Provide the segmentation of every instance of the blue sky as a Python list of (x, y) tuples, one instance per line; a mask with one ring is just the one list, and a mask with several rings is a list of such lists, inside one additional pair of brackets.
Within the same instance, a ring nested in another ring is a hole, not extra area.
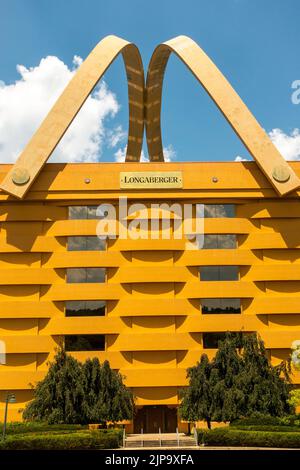
[[(291, 85), (294, 80), (300, 80), (300, 66), (299, 53), (300, 33), (299, 22), (300, 6), (298, 0), (201, 0), (195, 1), (159, 0), (146, 1), (128, 0), (124, 1), (82, 0), (0, 0), (1, 11), (0, 22), (0, 40), (1, 48), (0, 79), (6, 86), (21, 78), (15, 66), (21, 64), (28, 68), (37, 66), (43, 57), (56, 56), (71, 68), (74, 54), (84, 58), (101, 38), (109, 34), (116, 34), (137, 44), (140, 49), (146, 69), (153, 50), (157, 44), (180, 34), (191, 36), (203, 48), (225, 75), (267, 132), (278, 129), (286, 136), (284, 144), (294, 146), (293, 158), (298, 160), (299, 134), (296, 141), (289, 135), (300, 126), (300, 106), (291, 102)], [(173, 145), (177, 160), (234, 160), (237, 155), (249, 158), (247, 152), (228, 124), (197, 82), (178, 59), (171, 58), (166, 74), (163, 101), (163, 141), (165, 146)], [(105, 129), (127, 128), (127, 92), (122, 60), (118, 59), (104, 77), (109, 88), (116, 96), (120, 109), (114, 116), (105, 118)], [(115, 149), (103, 146), (101, 160), (113, 160)]]

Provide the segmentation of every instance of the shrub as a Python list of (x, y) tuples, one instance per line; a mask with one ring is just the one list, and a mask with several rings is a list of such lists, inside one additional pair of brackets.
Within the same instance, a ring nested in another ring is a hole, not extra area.
[(276, 417), (259, 413), (255, 413), (249, 417), (244, 417), (236, 420), (231, 423), (230, 424), (231, 427), (246, 427), (255, 425), (266, 426), (275, 426), (280, 424), (279, 419), (280, 418)]
[(204, 443), (211, 446), (230, 446), (253, 447), (296, 448), (300, 448), (300, 432), (282, 432), (260, 431), (250, 431), (225, 427), (223, 428), (219, 428), (212, 430), (198, 430), (198, 440), (199, 444)]
[[(71, 425), (65, 424), (57, 424), (50, 425), (45, 422), (12, 422), (7, 424), (7, 434), (17, 434), (32, 433), (59, 432), (64, 431), (69, 432), (73, 432), (87, 429), (87, 426), (82, 425), (78, 424)], [(3, 429), (3, 423), (0, 423), (0, 433)]]
[[(290, 405), (296, 408), (300, 406), (300, 389), (298, 388), (299, 389), (294, 389), (290, 391), (289, 396), (289, 401)], [(300, 347), (299, 349), (299, 354), (300, 352)]]
[(118, 448), (120, 441), (120, 433), (117, 431), (96, 430), (98, 431), (80, 431), (71, 433), (57, 434), (34, 434), (12, 435), (8, 435), (5, 441), (0, 441), (0, 450), (60, 450), (65, 449), (69, 450), (84, 449), (105, 449)]
[(290, 415), (279, 418), (279, 420), (280, 424), (290, 426), (296, 426), (300, 427), (300, 415), (298, 414), (296, 415)]
[(238, 429), (246, 431), (259, 431), (278, 432), (300, 432), (300, 428), (297, 426), (277, 425), (272, 425), (268, 426), (264, 425), (250, 425), (248, 426), (235, 426), (230, 428), (234, 429)]
[(241, 418), (230, 423), (230, 427), (239, 428), (249, 428), (249, 426), (267, 426), (268, 428), (271, 426), (295, 426), (300, 428), (300, 415), (286, 415), (282, 417), (276, 417), (268, 415), (264, 415), (259, 413), (255, 413), (250, 417)]

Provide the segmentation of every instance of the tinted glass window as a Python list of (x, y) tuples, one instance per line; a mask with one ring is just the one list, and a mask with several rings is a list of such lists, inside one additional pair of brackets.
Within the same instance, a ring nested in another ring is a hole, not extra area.
[(86, 219), (87, 217), (87, 207), (85, 206), (70, 206), (69, 209), (69, 219)]
[(238, 280), (238, 267), (236, 266), (201, 266), (199, 269), (200, 275), (200, 279), (203, 281), (211, 281), (234, 280)]
[[(217, 349), (219, 341), (223, 341), (225, 339), (226, 333), (224, 332), (220, 332), (216, 333), (203, 333), (203, 348), (206, 349)], [(231, 335), (234, 339), (235, 337), (237, 341), (237, 346), (239, 347), (241, 346), (242, 338), (241, 333), (237, 332), (232, 332)]]
[(100, 219), (104, 217), (104, 213), (101, 213), (99, 208), (98, 212), (98, 216), (97, 214), (97, 210), (98, 206), (69, 206), (69, 219)]
[(106, 268), (67, 268), (67, 282), (70, 283), (105, 283)]
[(65, 335), (65, 347), (66, 351), (105, 351), (105, 335)]
[(241, 304), (240, 299), (234, 298), (208, 298), (204, 299), (201, 299), (202, 314), (236, 314), (241, 313)]
[(218, 249), (232, 249), (236, 248), (236, 235), (232, 234), (226, 234), (224, 235), (222, 234), (218, 235)]
[(230, 281), (230, 280), (234, 281), (239, 279), (239, 268), (236, 266), (220, 266), (219, 275), (220, 273), (220, 280), (226, 280)]
[(204, 238), (203, 249), (217, 249), (218, 247), (218, 240), (217, 238), (218, 236), (214, 234), (204, 234)]
[(204, 236), (204, 240), (203, 249), (232, 249), (236, 248), (236, 235), (234, 234), (205, 234)]
[(68, 237), (68, 251), (102, 251), (106, 250), (106, 240), (99, 239), (97, 236), (72, 236)]
[(235, 217), (235, 205), (231, 204), (205, 204), (204, 207), (204, 217), (211, 218), (220, 218)]
[(76, 316), (104, 316), (106, 308), (106, 302), (101, 300), (97, 301), (98, 300), (92, 301), (66, 301), (65, 307), (65, 314), (67, 317)]
[(221, 341), (225, 339), (225, 333), (203, 333), (203, 348), (206, 349), (217, 349), (219, 341)]
[[(100, 210), (100, 208), (98, 209), (98, 207), (99, 206), (87, 206), (87, 219), (100, 219), (104, 217), (105, 216), (104, 211)], [(98, 215), (97, 216), (97, 211), (98, 213)]]
[(219, 267), (217, 266), (201, 266), (199, 269), (200, 276), (200, 280), (205, 281), (215, 281), (219, 280)]

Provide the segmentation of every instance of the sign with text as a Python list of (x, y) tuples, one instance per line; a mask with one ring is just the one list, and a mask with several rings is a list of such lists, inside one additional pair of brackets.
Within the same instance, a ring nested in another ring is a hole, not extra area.
[(183, 179), (181, 171), (163, 172), (150, 171), (148, 172), (120, 172), (120, 189), (132, 189), (149, 188), (151, 189), (156, 188), (160, 189), (179, 188), (183, 188)]

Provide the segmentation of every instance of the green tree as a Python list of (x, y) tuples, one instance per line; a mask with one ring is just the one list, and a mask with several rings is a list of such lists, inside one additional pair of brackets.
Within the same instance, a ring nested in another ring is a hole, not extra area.
[(132, 418), (134, 409), (134, 401), (132, 393), (123, 383), (122, 376), (117, 372), (111, 369), (108, 360), (101, 365), (97, 358), (88, 359), (83, 365), (61, 349), (56, 355), (44, 379), (38, 383), (34, 392), (34, 399), (26, 407), (23, 414), (24, 419), (46, 421), (51, 424), (58, 423), (75, 424), (100, 423), (104, 424), (108, 421), (114, 422)]
[(262, 341), (254, 334), (235, 334), (227, 333), (224, 340), (219, 342), (219, 347), (214, 359), (210, 362), (206, 355), (202, 355), (199, 363), (194, 367), (188, 369), (189, 386), (183, 391), (180, 412), (182, 418), (190, 421), (205, 420), (210, 428), (210, 421), (232, 421), (242, 416), (250, 416), (256, 412), (277, 416), (290, 412), (291, 408), (288, 402), (289, 394), (289, 367), (284, 361), (278, 366), (272, 366), (269, 361)]
[(83, 412), (86, 418), (86, 421), (90, 423), (102, 423), (102, 424), (106, 421), (103, 417), (105, 413), (105, 405), (101, 399), (101, 366), (97, 357), (92, 359), (88, 359), (83, 365), (84, 387), (84, 394), (85, 398), (83, 406)]
[(242, 364), (241, 370), (235, 379), (236, 386), (242, 390), (244, 394), (244, 399), (241, 411), (242, 415), (249, 416), (256, 412), (273, 416), (281, 416), (291, 411), (291, 408), (288, 402), (290, 386), (289, 381), (289, 363), (283, 362), (276, 366), (272, 366), (268, 358), (267, 353), (263, 341), (254, 334), (249, 335), (245, 335), (243, 339)]
[(211, 381), (212, 365), (209, 361), (207, 355), (203, 354), (200, 360), (195, 367), (189, 368), (187, 372), (187, 376), (190, 381), (190, 386), (182, 390), (182, 399), (179, 410), (182, 419), (189, 421), (205, 420), (209, 429), (211, 428), (211, 422), (213, 414), (213, 405)]
[(133, 417), (134, 409), (134, 400), (132, 392), (123, 383), (122, 374), (112, 370), (108, 361), (105, 361), (102, 366), (101, 371), (101, 383), (100, 398), (101, 402), (105, 404), (103, 410), (103, 419), (114, 422), (126, 419), (130, 419)]
[(117, 372), (111, 369), (108, 361), (105, 361), (101, 366), (98, 358), (89, 359), (83, 364), (85, 400), (84, 405), (84, 409), (88, 422), (103, 423), (110, 421), (114, 422), (132, 418), (134, 409), (134, 402), (132, 393), (123, 383), (122, 376)]
[(82, 406), (84, 398), (83, 380), (83, 376), (81, 364), (75, 359), (67, 354), (64, 350), (59, 350), (55, 356), (54, 362), (50, 364), (48, 372), (43, 380), (38, 383), (34, 391), (34, 399), (27, 406), (24, 411), (23, 416), (24, 420), (44, 420), (51, 424), (58, 423), (66, 423), (71, 424), (78, 423), (82, 423)]
[(242, 344), (242, 336), (239, 334), (227, 333), (224, 340), (219, 342), (219, 348), (212, 362), (212, 387), (213, 409), (213, 420), (221, 422), (232, 421), (238, 417), (240, 413), (241, 407), (244, 401), (244, 396), (243, 391), (237, 385), (237, 378), (242, 370), (242, 361), (240, 351)]
[(289, 399), (288, 401), (291, 407), (295, 408), (294, 409), (300, 406), (300, 389), (292, 389), (290, 392)]

